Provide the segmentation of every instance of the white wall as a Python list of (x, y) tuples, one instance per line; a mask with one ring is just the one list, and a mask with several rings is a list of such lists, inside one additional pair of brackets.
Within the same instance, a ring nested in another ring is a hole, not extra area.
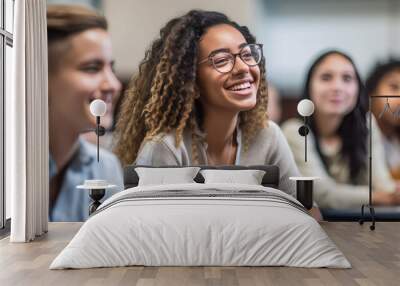
[(156, 0), (121, 0), (115, 1), (105, 0), (103, 3), (104, 13), (108, 20), (113, 43), (113, 50), (116, 61), (116, 71), (119, 76), (125, 78), (130, 77), (137, 68), (140, 62), (144, 57), (144, 53), (146, 49), (159, 34), (160, 29), (172, 18), (183, 14), (192, 9), (216, 10), (225, 13), (234, 20), (243, 25), (254, 27), (253, 20), (253, 6), (256, 2), (252, 0)]
[[(386, 59), (390, 55), (400, 57), (400, 0), (102, 0), (102, 7), (109, 22), (116, 62), (116, 71), (119, 76), (125, 79), (130, 77), (137, 68), (141, 59), (143, 59), (145, 50), (158, 35), (161, 28), (173, 17), (183, 14), (189, 10), (197, 8), (224, 12), (234, 20), (249, 27), (257, 37), (259, 42), (264, 44), (264, 50), (267, 60), (268, 77), (280, 89), (289, 93), (300, 93), (306, 71), (313, 57), (324, 49), (337, 48), (349, 53), (354, 59), (364, 77), (377, 61)], [(47, 0), (51, 2), (80, 2), (89, 3), (97, 0)]]
[(264, 50), (267, 60), (268, 76), (280, 89), (295, 93), (301, 90), (306, 71), (313, 57), (323, 50), (330, 48), (337, 48), (349, 53), (353, 58), (360, 70), (362, 76), (365, 76), (378, 60), (386, 59), (390, 54), (400, 56), (400, 1), (394, 0), (340, 0), (332, 1), (310, 0), (258, 0), (259, 11), (256, 15), (256, 32), (260, 42), (264, 42)]

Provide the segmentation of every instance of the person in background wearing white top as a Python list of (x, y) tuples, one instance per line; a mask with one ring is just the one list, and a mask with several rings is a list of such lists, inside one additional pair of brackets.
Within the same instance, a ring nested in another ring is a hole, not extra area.
[[(395, 180), (400, 180), (400, 60), (390, 60), (390, 61), (377, 65), (366, 80), (366, 88), (368, 96), (389, 95), (399, 96), (399, 98), (390, 98), (387, 100), (384, 98), (374, 98), (372, 101), (372, 107), (373, 113), (378, 119), (378, 123), (382, 131), (386, 161), (392, 176)], [(390, 110), (385, 110), (385, 105), (388, 101), (390, 105)]]
[[(301, 119), (290, 119), (283, 124), (282, 128), (292, 150), (297, 164), (302, 174), (306, 176), (316, 176), (322, 179), (315, 181), (314, 194), (315, 201), (321, 208), (346, 209), (355, 209), (368, 202), (368, 130), (367, 119), (368, 97), (364, 92), (363, 85), (355, 65), (349, 56), (339, 51), (328, 51), (319, 56), (312, 64), (307, 74), (303, 97), (312, 100), (315, 106), (315, 112), (309, 119), (309, 124), (311, 131), (308, 138), (308, 161), (304, 161), (304, 140), (299, 135), (297, 130), (303, 123)], [(400, 194), (399, 187), (391, 177), (384, 161), (384, 156), (379, 128), (374, 118), (372, 123), (373, 149), (373, 202), (378, 205), (393, 205), (400, 204)]]

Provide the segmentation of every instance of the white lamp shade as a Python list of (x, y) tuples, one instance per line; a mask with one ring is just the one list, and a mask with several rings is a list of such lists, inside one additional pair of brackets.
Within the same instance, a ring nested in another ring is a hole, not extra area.
[(92, 101), (90, 105), (90, 112), (95, 116), (104, 116), (107, 110), (106, 104), (103, 100), (99, 99), (95, 99), (97, 100)]
[(303, 99), (298, 103), (297, 108), (298, 113), (303, 116), (311, 116), (314, 112), (314, 105), (312, 101), (308, 99)]

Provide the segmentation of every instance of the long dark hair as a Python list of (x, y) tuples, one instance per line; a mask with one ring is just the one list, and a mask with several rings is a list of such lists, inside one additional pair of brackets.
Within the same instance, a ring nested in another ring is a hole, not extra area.
[[(255, 43), (255, 38), (245, 26), (241, 26), (222, 13), (210, 11), (193, 10), (180, 17), (172, 19), (161, 29), (159, 38), (155, 40), (147, 51), (139, 67), (139, 71), (132, 78), (126, 92), (116, 127), (116, 135), (117, 141), (115, 152), (124, 164), (130, 164), (134, 162), (141, 145), (144, 141), (151, 140), (161, 134), (175, 132), (176, 145), (181, 143), (184, 130), (187, 126), (194, 130), (201, 128), (201, 108), (197, 102), (200, 95), (196, 81), (197, 75), (197, 62), (198, 42), (210, 27), (222, 24), (227, 24), (237, 29), (244, 37), (248, 43)], [(256, 134), (266, 124), (267, 94), (267, 84), (265, 78), (265, 63), (263, 58), (259, 65), (261, 82), (257, 95), (257, 105), (251, 110), (239, 113), (240, 126), (244, 134), (244, 147), (246, 147), (246, 142)], [(196, 162), (198, 155), (196, 144), (200, 140), (192, 131), (192, 145), (193, 161)]]
[(377, 64), (367, 78), (366, 83), (366, 93), (369, 95), (373, 95), (373, 94), (376, 90), (378, 86), (378, 85), (384, 76), (391, 72), (396, 70), (400, 70), (400, 59), (392, 59), (387, 62)]
[[(318, 56), (309, 69), (306, 78), (303, 95), (303, 98), (310, 99), (310, 92), (311, 80), (319, 64), (327, 57), (334, 54), (340, 55), (350, 62), (354, 69), (358, 85), (358, 89), (357, 102), (353, 110), (345, 116), (337, 131), (342, 141), (342, 148), (341, 152), (343, 156), (349, 160), (350, 178), (352, 183), (356, 184), (358, 175), (366, 168), (367, 150), (367, 140), (368, 134), (367, 121), (368, 99), (365, 93), (365, 89), (358, 71), (352, 59), (346, 54), (337, 50), (329, 50)], [(316, 125), (314, 116), (311, 116), (309, 123), (311, 130), (314, 134), (317, 151), (321, 158), (328, 173), (329, 172), (326, 159), (321, 151), (318, 138), (319, 138), (319, 134)]]

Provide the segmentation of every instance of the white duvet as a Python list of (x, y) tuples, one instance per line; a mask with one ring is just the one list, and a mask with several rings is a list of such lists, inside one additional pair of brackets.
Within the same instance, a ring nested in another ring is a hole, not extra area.
[(50, 269), (108, 267), (135, 265), (156, 266), (205, 266), (209, 265), (220, 266), (281, 266), (351, 268), (350, 264), (319, 225), (294, 198), (276, 189), (253, 185), (223, 184), (194, 184), (189, 184), (137, 187), (115, 194), (101, 205), (96, 213), (87, 220), (72, 240), (51, 264)]

